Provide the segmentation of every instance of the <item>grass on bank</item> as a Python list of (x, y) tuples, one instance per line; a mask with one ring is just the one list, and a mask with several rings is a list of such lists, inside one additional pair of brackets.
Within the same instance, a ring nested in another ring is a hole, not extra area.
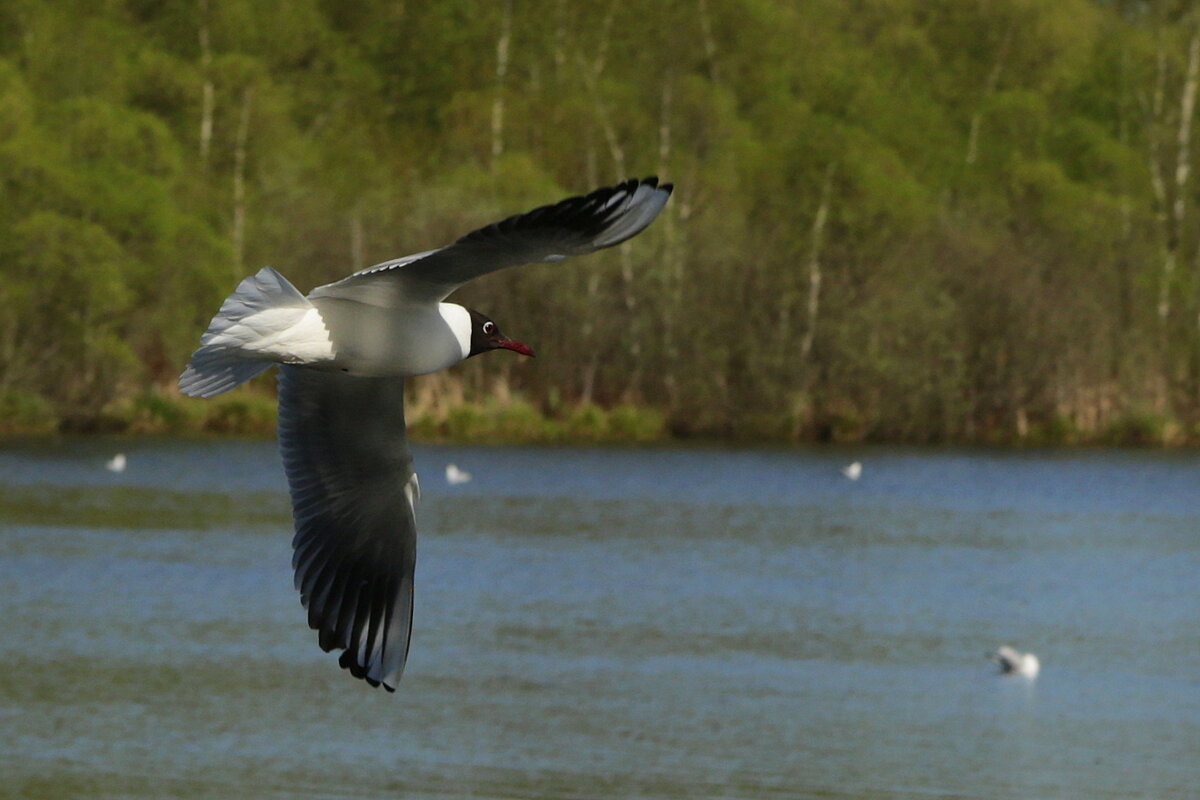
[[(408, 403), (407, 414), (411, 438), (431, 442), (531, 444), (643, 443), (688, 438), (751, 442), (798, 442), (881, 443), (894, 441), (873, 431), (867, 421), (842, 419), (844, 415), (750, 416), (703, 428), (671, 419), (656, 408), (627, 404), (604, 408), (594, 404), (558, 404), (549, 412), (512, 393), (479, 402), (462, 400)], [(95, 433), (147, 435), (211, 434), (269, 436), (276, 430), (277, 402), (271, 392), (251, 386), (206, 401), (184, 397), (171, 390), (151, 388), (116, 401), (99, 412), (85, 415), (59, 413), (50, 403), (33, 394), (16, 390), (0, 391), (0, 436)], [(1111, 418), (1105, 425), (1088, 429), (1063, 416), (987, 428), (952, 443), (1004, 446), (1077, 446), (1168, 447), (1200, 445), (1200, 425), (1187, 426), (1163, 414), (1136, 408)]]
[[(153, 388), (110, 404), (98, 413), (85, 416), (59, 415), (50, 404), (34, 395), (17, 391), (0, 392), (0, 435), (67, 433), (116, 433), (150, 435), (207, 433), (257, 436), (274, 434), (278, 406), (274, 396), (252, 388), (233, 391), (210, 400), (200, 400)], [(408, 421), (411, 438), (424, 441), (496, 443), (635, 443), (668, 439), (665, 419), (658, 410), (622, 404), (608, 409), (589, 404), (567, 407), (557, 414), (546, 414), (524, 399), (512, 397), (505, 400), (432, 406), (409, 404)]]

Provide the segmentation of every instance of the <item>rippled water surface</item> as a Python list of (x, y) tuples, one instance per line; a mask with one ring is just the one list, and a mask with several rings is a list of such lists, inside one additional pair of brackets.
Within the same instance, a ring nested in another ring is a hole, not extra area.
[[(406, 677), (393, 696), (352, 679), (315, 646), (290, 578), (290, 512), (273, 442), (87, 440), (0, 446), (0, 797), (805, 798), (1195, 798), (1200, 775), (1200, 456), (1180, 453), (651, 449), (415, 448), (423, 485), (415, 631)], [(1038, 653), (1044, 669), (1036, 682), (1000, 677), (984, 655), (1003, 642)], [(475, 474), (471, 483), (449, 487), (441, 476), (449, 461)], [(129, 456), (125, 473), (108, 473), (103, 462), (119, 449)], [(861, 481), (843, 479), (839, 467), (858, 457), (865, 463)]]

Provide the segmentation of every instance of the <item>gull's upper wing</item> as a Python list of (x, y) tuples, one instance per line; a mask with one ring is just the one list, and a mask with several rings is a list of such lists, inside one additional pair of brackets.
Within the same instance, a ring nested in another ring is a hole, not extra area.
[(283, 365), (279, 385), (279, 442), (291, 495), (295, 525), (293, 565), (296, 585), (322, 650), (343, 649), (339, 664), (358, 677), (393, 691), (404, 667), (410, 638), (416, 538), (414, 507), (419, 491), (406, 438), (402, 378), (366, 378)]
[(502, 220), (468, 234), (447, 247), (378, 264), (339, 281), (313, 289), (308, 298), (335, 297), (388, 306), (397, 300), (420, 301), (440, 301), (465, 282), (492, 272), (525, 263), (555, 261), (619, 244), (640, 232), (655, 219), (664, 206), (673, 188), (671, 184), (659, 185), (655, 176), (641, 180), (633, 179)]

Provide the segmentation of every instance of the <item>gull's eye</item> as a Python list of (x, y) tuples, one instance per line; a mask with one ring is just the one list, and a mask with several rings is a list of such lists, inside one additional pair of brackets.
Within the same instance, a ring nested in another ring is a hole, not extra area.
[(482, 332), (486, 335), (490, 335), (496, 332), (496, 327), (493, 321), (488, 321), (483, 324), (482, 328)]

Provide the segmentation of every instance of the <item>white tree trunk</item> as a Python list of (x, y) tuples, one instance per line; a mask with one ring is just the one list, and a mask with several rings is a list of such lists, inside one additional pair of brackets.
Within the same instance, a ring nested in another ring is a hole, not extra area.
[(829, 209), (835, 165), (831, 162), (827, 167), (821, 193), (821, 199), (813, 223), (811, 235), (812, 239), (809, 260), (809, 288), (807, 304), (806, 327), (801, 343), (800, 358), (803, 363), (807, 361), (813, 347), (817, 326), (822, 278), (820, 259), (821, 250)]
[[(584, 404), (593, 402), (595, 383), (599, 360), (597, 348), (594, 346), (595, 318), (599, 292), (599, 273), (594, 270), (586, 270), (585, 293), (587, 298), (582, 315), (581, 336), (587, 356), (581, 375), (580, 401)], [(596, 146), (591, 128), (586, 130), (585, 161), (588, 187), (595, 186), (599, 183)]]
[[(1176, 130), (1176, 158), (1170, 183), (1172, 197), (1168, 197), (1166, 173), (1159, 132), (1152, 131), (1148, 141), (1150, 154), (1151, 180), (1157, 218), (1162, 229), (1163, 251), (1157, 309), (1160, 326), (1160, 348), (1165, 356), (1167, 326), (1172, 310), (1172, 291), (1186, 215), (1187, 187), (1191, 173), (1190, 144), (1198, 81), (1200, 77), (1200, 27), (1196, 27), (1191, 37), (1185, 74), (1180, 96), (1178, 126)], [(1158, 66), (1151, 110), (1152, 124), (1160, 124), (1163, 118), (1167, 62), (1164, 43), (1160, 35), (1158, 42)]]
[(970, 124), (965, 162), (968, 165), (973, 165), (977, 159), (978, 151), (978, 144), (982, 122), (983, 112), (983, 107), (996, 91), (1004, 69), (1016, 25), (1015, 19), (1008, 24), (997, 51), (995, 60), (985, 82), (980, 108), (972, 115)]
[[(1150, 118), (1148, 142), (1149, 168), (1155, 215), (1162, 236), (1163, 261), (1160, 279), (1157, 312), (1160, 322), (1164, 324), (1170, 313), (1170, 297), (1169, 288), (1174, 265), (1169, 242), (1171, 238), (1166, 182), (1162, 174), (1164, 166), (1161, 154), (1162, 149), (1159, 129), (1165, 103), (1166, 63), (1165, 48), (1160, 34), (1157, 41), (1156, 75), (1150, 110)], [(1165, 328), (1160, 328), (1160, 334), (1165, 337)], [(1160, 344), (1165, 344), (1165, 338)]]
[[(1200, 26), (1192, 31), (1185, 78), (1180, 100), (1180, 116), (1177, 134), (1177, 154), (1174, 175), (1175, 194), (1172, 209), (1171, 238), (1169, 242), (1171, 252), (1169, 261), (1172, 274), (1178, 261), (1178, 255), (1181, 243), (1186, 212), (1187, 188), (1191, 169), (1190, 152), (1191, 129), (1194, 116), (1198, 76), (1200, 72)], [(1165, 299), (1166, 309), (1159, 312), (1164, 321), (1169, 313), (1170, 295), (1169, 275), (1164, 273), (1164, 285), (1160, 303)]]
[[(612, 121), (611, 113), (600, 92), (598, 83), (600, 72), (589, 72), (586, 64), (581, 64), (585, 85), (592, 97), (598, 121), (612, 160), (618, 179), (625, 179), (628, 175), (625, 152)], [(634, 268), (632, 260), (632, 246), (630, 242), (625, 242), (617, 246), (621, 269), (622, 298), (627, 322), (631, 327), (635, 324), (638, 312), (638, 300), (634, 288)], [(640, 378), (641, 352), (640, 338), (634, 335), (629, 338), (630, 356), (634, 366), (629, 372), (629, 378), (624, 394), (627, 399), (631, 399)], [(594, 67), (603, 68), (604, 58), (599, 56), (593, 63)], [(602, 50), (607, 48), (607, 35), (602, 41)]]
[(508, 69), (512, 22), (512, 0), (504, 0), (501, 13), (501, 28), (496, 47), (496, 87), (492, 110), (491, 129), (492, 137), (491, 152), (494, 166), (496, 161), (504, 152), (503, 126), (505, 105), (504, 101), (505, 81)]
[(1198, 76), (1200, 72), (1200, 26), (1193, 31), (1189, 46), (1189, 53), (1185, 81), (1180, 100), (1180, 118), (1177, 139), (1177, 155), (1175, 175), (1176, 196), (1174, 203), (1174, 216), (1176, 225), (1181, 228), (1185, 214), (1186, 194), (1185, 189), (1191, 172), (1190, 151), (1191, 129), (1194, 116)]
[(202, 163), (207, 163), (213, 134), (213, 120), (215, 108), (215, 91), (212, 78), (212, 58), (208, 14), (209, 5), (207, 0), (200, 0), (200, 21), (198, 34), (201, 54), (202, 92), (201, 115), (199, 137), (199, 152)]
[(235, 141), (233, 184), (233, 201), (232, 240), (235, 278), (240, 280), (244, 272), (245, 226), (246, 212), (245, 191), (246, 155), (254, 88), (248, 86), (243, 91), (242, 101)]
[(556, 8), (556, 21), (553, 42), (553, 60), (555, 68), (555, 80), (560, 86), (565, 78), (565, 70), (567, 63), (567, 31), (566, 16), (568, 0), (558, 0)]
[(361, 209), (356, 207), (352, 212), (349, 222), (350, 232), (350, 250), (351, 262), (355, 270), (365, 266), (365, 235)]
[[(677, 326), (682, 313), (682, 260), (677, 241), (674, 206), (670, 205), (664, 209), (660, 222), (663, 240), (661, 267), (663, 277), (660, 304), (662, 310), (663, 350), (665, 358), (663, 373), (663, 384), (670, 402), (674, 407), (678, 396), (678, 385), (675, 370), (679, 357)], [(667, 77), (662, 82), (659, 135), (658, 175), (665, 180), (669, 175), (672, 141), (672, 123), (673, 90), (671, 78)]]
[(595, 57), (593, 61), (592, 70), (595, 79), (599, 78), (605, 68), (610, 40), (611, 31), (618, 3), (618, 0), (612, 0), (601, 25), (600, 36)]
[(711, 20), (707, 0), (698, 0), (698, 13), (706, 64), (710, 81), (714, 84), (719, 83), (719, 74), (716, 59), (717, 48), (713, 34)]

